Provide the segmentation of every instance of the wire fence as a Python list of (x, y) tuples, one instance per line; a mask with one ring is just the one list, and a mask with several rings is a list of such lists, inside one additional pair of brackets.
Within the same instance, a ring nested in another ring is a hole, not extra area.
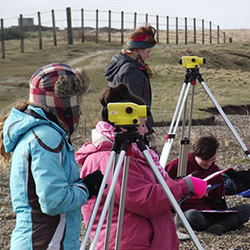
[(50, 40), (54, 46), (58, 46), (58, 41), (71, 45), (75, 43), (83, 43), (86, 41), (92, 41), (97, 43), (102, 42), (119, 42), (123, 45), (128, 34), (133, 30), (142, 25), (149, 24), (155, 27), (157, 32), (156, 37), (157, 42), (161, 44), (202, 44), (223, 43), (230, 42), (230, 38), (226, 38), (226, 33), (222, 31), (218, 25), (214, 25), (211, 21), (207, 21), (200, 19), (184, 17), (184, 18), (164, 16), (146, 14), (117, 12), (97, 10), (89, 10), (81, 9), (72, 11), (70, 7), (65, 10), (53, 10), (46, 12), (37, 12), (36, 14), (24, 15), (20, 14), (20, 16), (11, 18), (1, 19), (1, 31), (0, 35), (2, 58), (4, 58), (8, 49), (8, 43), (5, 42), (11, 39), (15, 30), (17, 34), (16, 39), (20, 40), (20, 52), (24, 54), (24, 44), (26, 39), (33, 39), (38, 41), (38, 49), (43, 49), (43, 40)]

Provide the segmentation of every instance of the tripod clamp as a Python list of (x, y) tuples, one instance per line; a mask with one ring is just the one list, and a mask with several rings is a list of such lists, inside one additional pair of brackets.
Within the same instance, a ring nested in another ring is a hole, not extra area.
[[(143, 136), (138, 132), (137, 131), (136, 125), (131, 125), (133, 126), (114, 126), (116, 127), (115, 132), (117, 132), (115, 138), (115, 142), (113, 146), (112, 150), (115, 150), (116, 153), (120, 153), (120, 150), (127, 150), (127, 145), (126, 147), (124, 142), (130, 143), (128, 144), (136, 143), (143, 140)], [(124, 131), (120, 128), (126, 129), (128, 131)]]

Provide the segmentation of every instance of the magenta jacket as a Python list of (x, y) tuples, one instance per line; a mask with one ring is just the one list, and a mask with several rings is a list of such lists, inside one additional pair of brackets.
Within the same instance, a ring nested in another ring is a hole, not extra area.
[[(169, 201), (143, 156), (137, 150), (134, 155), (130, 157), (130, 162), (125, 203), (125, 207), (122, 231), (120, 249), (126, 249), (130, 250), (134, 249), (143, 250), (153, 249), (157, 250), (166, 249), (173, 250), (178, 249), (178, 239), (176, 233), (176, 229), (171, 209), (171, 205)], [(106, 137), (94, 130), (94, 134), (97, 139), (93, 139), (93, 142), (86, 143), (82, 147), (76, 154), (76, 161), (82, 165), (81, 175), (82, 177), (98, 169), (105, 173), (105, 171), (112, 147), (112, 142)], [(157, 160), (157, 164), (161, 170), (165, 180), (176, 199), (179, 200), (189, 193), (187, 182), (184, 180), (174, 181), (170, 179), (167, 173), (162, 169)], [(115, 241), (115, 236), (117, 225), (117, 220), (122, 180), (122, 173), (120, 173), (117, 182), (115, 192), (115, 200), (109, 249), (114, 249)], [(82, 212), (85, 223), (88, 223), (95, 202), (95, 198), (91, 198), (82, 208)], [(108, 187), (104, 192), (94, 224), (89, 238), (93, 238), (108, 190)], [(106, 219), (104, 225), (99, 237), (96, 249), (103, 249), (106, 229)], [(110, 187), (112, 169), (107, 183)], [(150, 150), (153, 156), (157, 154)], [(138, 145), (133, 145), (132, 150)]]

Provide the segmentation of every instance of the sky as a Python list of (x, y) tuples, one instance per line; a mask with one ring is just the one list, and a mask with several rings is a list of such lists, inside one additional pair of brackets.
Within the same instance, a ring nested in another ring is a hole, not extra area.
[[(250, 8), (250, 0), (187, 0), (142, 0), (127, 0), (123, 1), (115, 0), (38, 0), (23, 0), (19, 1), (13, 0), (7, 0), (1, 5), (0, 12), (0, 18), (4, 18), (4, 28), (13, 25), (17, 25), (17, 19), (22, 13), (24, 17), (29, 17), (33, 15), (36, 19), (37, 12), (49, 12), (53, 9), (56, 11), (62, 11), (61, 14), (65, 16), (65, 11), (67, 7), (71, 7), (71, 10), (79, 10), (82, 8), (85, 10), (93, 10), (106, 11), (110, 10), (116, 12), (133, 13), (155, 15), (184, 18), (185, 17), (192, 19), (203, 19), (208, 22), (210, 21), (215, 25), (219, 25), (221, 30), (230, 29), (250, 29), (250, 16), (249, 12)], [(56, 16), (57, 19), (60, 12)]]

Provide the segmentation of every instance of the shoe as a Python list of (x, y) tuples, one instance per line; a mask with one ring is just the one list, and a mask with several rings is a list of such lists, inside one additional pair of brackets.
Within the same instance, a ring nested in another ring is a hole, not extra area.
[(218, 235), (222, 235), (223, 231), (224, 231), (222, 226), (218, 224), (214, 224), (216, 225), (212, 225), (206, 229), (206, 232), (212, 233)]
[(179, 240), (181, 241), (185, 241), (190, 239), (190, 236), (187, 234), (185, 234), (179, 231), (177, 231), (177, 235)]

